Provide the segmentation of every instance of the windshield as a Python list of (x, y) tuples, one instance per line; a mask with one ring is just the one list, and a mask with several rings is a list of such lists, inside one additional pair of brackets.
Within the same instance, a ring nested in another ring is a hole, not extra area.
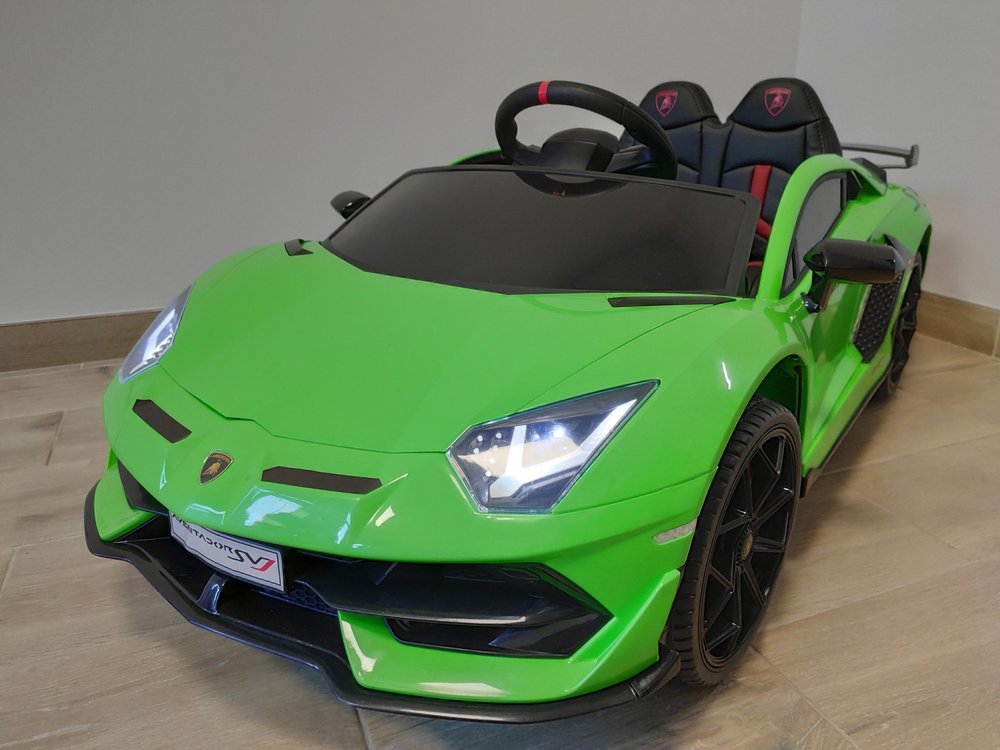
[(612, 175), (564, 175), (512, 167), (461, 167), (413, 172), (403, 176), (337, 230), (323, 245), (334, 253), (366, 271), (421, 280), (508, 293), (567, 292), (640, 292), (738, 294), (748, 259), (756, 207), (746, 195), (678, 183)]

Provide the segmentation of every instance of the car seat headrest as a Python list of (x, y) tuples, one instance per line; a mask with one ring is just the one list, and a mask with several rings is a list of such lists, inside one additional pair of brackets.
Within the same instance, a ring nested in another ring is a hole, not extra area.
[(729, 120), (744, 126), (765, 131), (779, 131), (799, 127), (820, 121), (830, 122), (827, 114), (814, 90), (808, 83), (796, 78), (774, 78), (764, 80), (753, 86), (731, 114)]
[(717, 118), (713, 105), (704, 88), (697, 84), (685, 81), (669, 81), (654, 87), (641, 100), (640, 107), (648, 113), (665, 129), (672, 129), (710, 118)]

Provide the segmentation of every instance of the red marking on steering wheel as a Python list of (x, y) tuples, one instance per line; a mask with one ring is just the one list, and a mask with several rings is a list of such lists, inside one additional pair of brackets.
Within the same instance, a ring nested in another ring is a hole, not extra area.
[(548, 80), (540, 82), (537, 95), (539, 104), (544, 105), (548, 104), (547, 89), (548, 89), (549, 81)]

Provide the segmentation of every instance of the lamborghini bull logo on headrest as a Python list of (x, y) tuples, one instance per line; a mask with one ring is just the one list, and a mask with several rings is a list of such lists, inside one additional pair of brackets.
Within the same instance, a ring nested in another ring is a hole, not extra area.
[(656, 91), (655, 100), (655, 105), (659, 114), (664, 117), (670, 113), (676, 104), (678, 91), (671, 89)]
[(791, 93), (791, 89), (784, 87), (773, 87), (765, 90), (764, 97), (765, 107), (771, 116), (777, 116), (785, 109), (790, 99)]
[(233, 460), (230, 455), (220, 452), (211, 452), (204, 462), (200, 474), (200, 483), (204, 484), (216, 478), (224, 472), (231, 464)]

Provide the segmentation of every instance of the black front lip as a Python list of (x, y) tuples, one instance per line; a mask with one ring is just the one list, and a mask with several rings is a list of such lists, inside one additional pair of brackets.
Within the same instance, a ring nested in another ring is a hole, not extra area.
[(341, 641), (335, 638), (336, 646), (325, 648), (285, 635), (257, 627), (214, 611), (211, 603), (194, 599), (167, 572), (161, 564), (136, 546), (103, 541), (98, 533), (94, 516), (95, 486), (86, 497), (84, 520), (85, 536), (89, 550), (96, 556), (124, 560), (132, 564), (177, 611), (194, 625), (266, 651), (288, 658), (317, 669), (340, 700), (354, 707), (428, 717), (506, 723), (532, 723), (567, 718), (635, 701), (656, 691), (680, 672), (680, 662), (677, 653), (663, 649), (658, 661), (630, 679), (592, 693), (555, 701), (535, 703), (491, 703), (428, 698), (371, 690), (360, 686), (354, 678)]

